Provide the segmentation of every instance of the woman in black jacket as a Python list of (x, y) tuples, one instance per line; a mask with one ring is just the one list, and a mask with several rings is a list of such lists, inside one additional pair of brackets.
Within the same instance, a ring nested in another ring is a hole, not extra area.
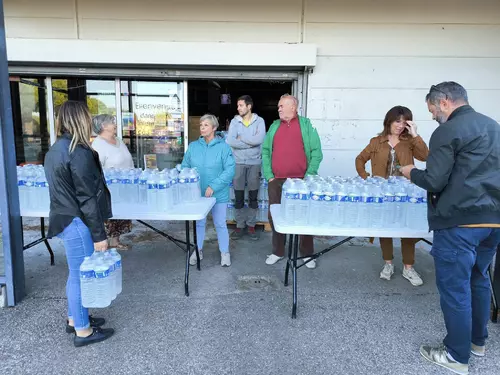
[(50, 220), (48, 238), (56, 236), (62, 239), (65, 247), (69, 273), (66, 289), (68, 304), (68, 321), (66, 329), (68, 333), (75, 332), (74, 345), (78, 347), (105, 340), (113, 334), (115, 330), (99, 328), (105, 323), (103, 319), (89, 316), (88, 310), (82, 306), (79, 273), (79, 268), (86, 256), (91, 256), (94, 251), (105, 251), (108, 245), (104, 225), (104, 221), (112, 216), (110, 194), (106, 186), (98, 156), (90, 144), (92, 121), (90, 113), (83, 103), (68, 101), (61, 106), (57, 120), (57, 131), (60, 137), (50, 149), (45, 158), (45, 173), (49, 184), (50, 200)]

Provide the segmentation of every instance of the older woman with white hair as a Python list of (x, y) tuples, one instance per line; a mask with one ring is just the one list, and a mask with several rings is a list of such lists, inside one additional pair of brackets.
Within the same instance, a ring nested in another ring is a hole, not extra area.
[[(201, 117), (200, 122), (200, 138), (190, 144), (182, 162), (182, 167), (191, 168), (196, 168), (200, 175), (200, 179), (202, 195), (206, 197), (215, 197), (216, 203), (211, 212), (218, 239), (220, 254), (221, 252), (221, 266), (231, 266), (231, 259), (229, 249), (229, 235), (226, 222), (226, 211), (229, 200), (229, 185), (234, 176), (235, 170), (235, 163), (230, 146), (225, 142), (224, 137), (216, 132), (219, 125), (217, 118), (208, 114)], [(197, 232), (197, 243), (200, 259), (203, 259), (203, 246), (205, 235), (206, 219), (196, 222)], [(194, 252), (190, 259), (191, 266), (197, 263), (196, 255)]]
[[(93, 117), (93, 130), (97, 137), (92, 143), (92, 147), (99, 155), (99, 160), (104, 168), (114, 168), (125, 169), (134, 168), (133, 159), (127, 147), (121, 139), (116, 136), (117, 125), (116, 125), (115, 116), (103, 114)], [(120, 236), (130, 232), (132, 228), (132, 222), (129, 220), (108, 220), (105, 224), (106, 231), (109, 239), (109, 246), (121, 250), (127, 250), (128, 246), (120, 242)]]

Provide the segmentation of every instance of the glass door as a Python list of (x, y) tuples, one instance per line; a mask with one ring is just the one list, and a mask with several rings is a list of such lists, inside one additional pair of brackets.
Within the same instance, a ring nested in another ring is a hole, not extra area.
[(163, 82), (121, 80), (121, 102), (123, 138), (133, 156), (136, 166), (143, 167), (156, 165), (159, 169), (172, 168), (177, 164), (181, 163), (184, 153), (184, 122), (185, 118), (184, 87), (184, 82)]

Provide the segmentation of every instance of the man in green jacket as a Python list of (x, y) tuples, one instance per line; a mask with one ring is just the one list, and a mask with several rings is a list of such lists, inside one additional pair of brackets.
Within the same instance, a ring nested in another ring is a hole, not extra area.
[[(297, 112), (298, 106), (298, 100), (290, 95), (283, 95), (279, 101), (278, 110), (280, 119), (275, 121), (270, 127), (263, 144), (262, 152), (263, 168), (264, 177), (268, 180), (269, 205), (281, 203), (282, 187), (287, 178), (303, 178), (307, 175), (316, 175), (323, 157), (321, 149), (321, 142), (317, 131), (312, 125), (309, 119), (299, 116)], [(285, 256), (285, 235), (276, 232), (269, 212), (269, 221), (272, 227), (273, 235), (272, 241), (273, 245), (273, 253), (267, 257), (266, 264), (273, 265)], [(313, 255), (314, 249), (312, 236), (301, 236), (300, 243), (300, 250), (303, 256)], [(309, 268), (315, 268), (317, 263), (313, 260), (305, 264)], [(304, 261), (310, 260), (306, 257)]]

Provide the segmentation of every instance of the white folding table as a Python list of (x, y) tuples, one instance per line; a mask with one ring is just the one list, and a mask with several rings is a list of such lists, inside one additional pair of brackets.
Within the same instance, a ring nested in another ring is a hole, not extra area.
[[(128, 207), (124, 206), (113, 207), (113, 215), (112, 219), (129, 220), (135, 220), (171, 241), (186, 252), (185, 275), (185, 295), (189, 297), (189, 259), (191, 255), (191, 246), (193, 246), (197, 256), (197, 269), (200, 270), (200, 259), (197, 244), (196, 221), (204, 219), (216, 203), (215, 198), (206, 198), (202, 197), (199, 201), (191, 203), (184, 203), (175, 206), (167, 212), (149, 212), (147, 206), (134, 205)], [(40, 218), (41, 224), (41, 237), (22, 248), (26, 250), (42, 242), (44, 242), (50, 255), (51, 265), (54, 265), (54, 255), (45, 233), (45, 218), (49, 218), (49, 211), (31, 210), (21, 210), (21, 216), (24, 217)], [(175, 238), (161, 231), (149, 224), (145, 222), (146, 220), (159, 221), (185, 221), (186, 240), (184, 241)], [(192, 222), (193, 230), (193, 244), (191, 243), (190, 226), (190, 222)], [(185, 245), (185, 248), (180, 245)]]
[[(298, 268), (356, 237), (398, 238), (418, 238), (427, 243), (432, 245), (432, 233), (425, 230), (415, 230), (408, 228), (382, 228), (378, 229), (372, 228), (320, 227), (322, 226), (301, 225), (289, 225), (284, 219), (281, 213), (281, 204), (270, 205), (270, 209), (274, 227), (276, 231), (289, 236), (288, 251), (288, 256), (285, 273), (284, 285), (288, 287), (289, 273), (290, 268), (292, 269), (293, 295), (292, 318), (296, 318), (297, 304), (297, 272)], [(298, 257), (299, 235), (328, 236), (346, 237), (346, 238), (323, 250), (310, 256), (304, 257)], [(490, 278), (492, 293), (492, 297), (494, 308), (492, 321), (496, 322), (498, 314), (498, 302), (500, 298), (500, 276), (493, 279), (490, 271)], [(494, 265), (496, 275), (500, 275), (500, 261)], [(311, 257), (307, 262), (297, 265), (297, 260)]]

